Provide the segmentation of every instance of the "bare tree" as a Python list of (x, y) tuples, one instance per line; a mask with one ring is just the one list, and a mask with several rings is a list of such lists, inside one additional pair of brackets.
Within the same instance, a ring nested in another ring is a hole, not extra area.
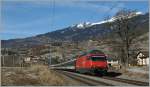
[(131, 18), (134, 16), (136, 16), (136, 12), (135, 10), (133, 11), (134, 10), (122, 9), (124, 10), (120, 10), (115, 16), (114, 22), (111, 22), (109, 23), (110, 27), (116, 36), (115, 35), (116, 39), (115, 40), (119, 43), (120, 47), (119, 45), (119, 50), (121, 53), (120, 52), (121, 56), (120, 55), (122, 64), (127, 67), (129, 62), (130, 55), (129, 51), (130, 52), (131, 45), (133, 44), (133, 40), (136, 38), (137, 34), (138, 33), (133, 30), (136, 29), (138, 25), (138, 23), (135, 23), (135, 20)]

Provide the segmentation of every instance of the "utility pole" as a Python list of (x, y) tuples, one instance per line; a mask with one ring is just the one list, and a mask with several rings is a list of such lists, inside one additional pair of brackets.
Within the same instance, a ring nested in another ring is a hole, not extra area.
[(49, 54), (49, 65), (51, 65), (51, 56)]
[(49, 67), (51, 64), (51, 44), (48, 40), (49, 48), (49, 54), (48, 57), (49, 55), (48, 59)]
[[(55, 0), (53, 0), (52, 5), (52, 16), (51, 14), (52, 18), (51, 23), (52, 21), (51, 25), (51, 28), (54, 29), (54, 23), (55, 11)], [(49, 55), (49, 64), (50, 66), (52, 62), (51, 59), (51, 54), (50, 52)], [(49, 44), (50, 47), (49, 50), (51, 52), (51, 45), (49, 41), (48, 40)]]
[(5, 60), (4, 56), (6, 55), (2, 56), (3, 66), (5, 66), (5, 65), (4, 58)]

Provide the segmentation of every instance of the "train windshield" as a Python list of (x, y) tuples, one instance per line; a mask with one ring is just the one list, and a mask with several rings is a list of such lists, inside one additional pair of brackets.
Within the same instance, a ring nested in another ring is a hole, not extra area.
[(92, 56), (91, 59), (93, 61), (106, 61), (106, 57), (104, 56)]

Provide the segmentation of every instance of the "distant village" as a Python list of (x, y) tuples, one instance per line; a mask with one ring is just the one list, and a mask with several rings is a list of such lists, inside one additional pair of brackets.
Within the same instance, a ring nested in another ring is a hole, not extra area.
[[(18, 67), (23, 66), (21, 67), (29, 66), (35, 64), (55, 64), (59, 63), (76, 58), (78, 55), (85, 51), (87, 51), (91, 49), (98, 49), (103, 51), (108, 57), (108, 63), (113, 66), (117, 66), (120, 65), (120, 61), (119, 57), (120, 57), (114, 50), (111, 45), (109, 41), (101, 42), (103, 41), (93, 40), (88, 40), (90, 41), (78, 42), (58, 42), (54, 42), (43, 45), (38, 46), (34, 46), (31, 48), (30, 49), (26, 48), (19, 48), (15, 49), (7, 48), (2, 48), (1, 53), (2, 53), (1, 58), (2, 59), (1, 62), (2, 66), (9, 66), (7, 67), (14, 66)], [(129, 65), (134, 66), (148, 66), (149, 62), (149, 54), (148, 50), (140, 49), (141, 50), (137, 50), (131, 51), (132, 55), (132, 57), (130, 60)]]

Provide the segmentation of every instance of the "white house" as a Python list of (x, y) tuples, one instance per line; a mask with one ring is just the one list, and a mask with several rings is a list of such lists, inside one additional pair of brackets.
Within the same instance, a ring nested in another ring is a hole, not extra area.
[(120, 67), (119, 61), (117, 59), (107, 58), (107, 62), (109, 67), (115, 67), (113, 68), (119, 69)]
[(114, 66), (119, 64), (118, 60), (109, 60), (111, 61), (107, 61), (107, 63), (113, 65), (111, 66), (115, 65)]
[(140, 51), (137, 55), (137, 65), (149, 65), (149, 52), (147, 51)]
[(24, 62), (29, 63), (31, 61), (31, 57), (26, 57), (25, 59), (24, 57)]

